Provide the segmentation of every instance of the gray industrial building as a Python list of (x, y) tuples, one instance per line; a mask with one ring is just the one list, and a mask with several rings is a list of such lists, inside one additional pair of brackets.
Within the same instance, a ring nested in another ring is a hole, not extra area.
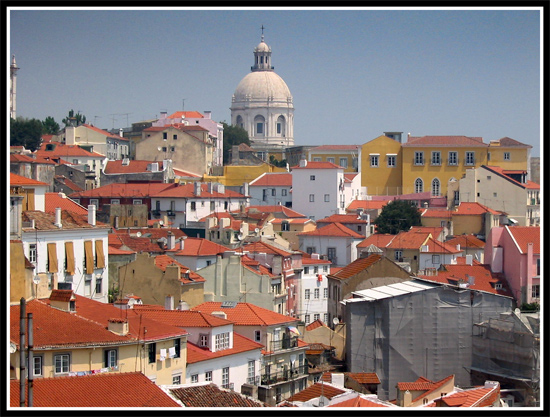
[(461, 387), (471, 386), (470, 368), (473, 360), (472, 343), (474, 325), (498, 317), (502, 313), (512, 311), (513, 299), (487, 292), (455, 287), (417, 279), (354, 292), (352, 298), (343, 301), (345, 321), (347, 325), (346, 356), (348, 372), (376, 372), (381, 382), (378, 388), (379, 399), (387, 400), (396, 399), (396, 386), (398, 382), (413, 381), (422, 376), (435, 381), (454, 374), (456, 384)]

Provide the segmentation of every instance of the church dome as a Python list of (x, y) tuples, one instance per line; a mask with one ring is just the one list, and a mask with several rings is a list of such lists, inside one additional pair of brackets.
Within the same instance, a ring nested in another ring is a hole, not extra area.
[(288, 87), (284, 80), (273, 71), (256, 71), (248, 74), (240, 81), (234, 93), (234, 101), (238, 102), (247, 101), (271, 101), (288, 103), (289, 101), (292, 102), (292, 96)]
[(268, 45), (263, 41), (261, 41), (255, 49), (254, 52), (270, 52), (270, 49)]

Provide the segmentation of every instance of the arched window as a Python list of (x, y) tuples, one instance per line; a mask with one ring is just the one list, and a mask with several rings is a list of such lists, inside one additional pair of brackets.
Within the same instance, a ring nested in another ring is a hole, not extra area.
[(283, 116), (279, 116), (276, 123), (276, 131), (277, 135), (284, 137), (286, 136), (286, 122), (284, 117)]
[(432, 181), (432, 188), (431, 192), (432, 196), (440, 196), (440, 183), (439, 179), (435, 178)]
[(422, 193), (423, 191), (423, 182), (421, 178), (417, 178), (415, 181), (415, 193)]
[(264, 136), (265, 132), (265, 120), (263, 116), (256, 116), (254, 120), (254, 126), (255, 136)]
[(236, 126), (243, 128), (244, 128), (244, 125), (242, 116), (238, 115), (240, 116), (237, 116), (236, 121)]

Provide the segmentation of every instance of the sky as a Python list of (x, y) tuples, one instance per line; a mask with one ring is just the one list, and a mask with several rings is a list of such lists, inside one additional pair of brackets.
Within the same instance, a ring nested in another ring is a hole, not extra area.
[(481, 136), (486, 143), (506, 136), (533, 146), (531, 156), (539, 156), (541, 151), (541, 10), (536, 8), (513, 9), (340, 9), (177, 9), (165, 9), (48, 9), (8, 8), (7, 59), (15, 55), (17, 66), (17, 116), (42, 120), (51, 115), (60, 125), (71, 109), (86, 116), (87, 122), (104, 129), (125, 128), (135, 122), (157, 118), (163, 110), (170, 114), (179, 110), (211, 111), (213, 120), (230, 123), (231, 98), (240, 80), (249, 73), (253, 62), (253, 49), (260, 42), (263, 24), (265, 41), (272, 48), (272, 63), (291, 91), (295, 108), (294, 135), (295, 145), (364, 144), (388, 131), (409, 133), (413, 136), (436, 135)]

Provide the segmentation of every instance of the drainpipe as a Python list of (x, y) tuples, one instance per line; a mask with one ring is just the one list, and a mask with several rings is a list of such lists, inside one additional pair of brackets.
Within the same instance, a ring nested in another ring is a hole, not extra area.
[(25, 364), (25, 341), (26, 331), (25, 320), (26, 308), (25, 299), (22, 297), (20, 300), (20, 407), (25, 407), (25, 378), (26, 380), (25, 371), (26, 373)]
[(29, 312), (28, 317), (28, 361), (29, 365), (28, 380), (28, 407), (33, 407), (33, 374), (34, 370), (33, 357), (33, 314)]

